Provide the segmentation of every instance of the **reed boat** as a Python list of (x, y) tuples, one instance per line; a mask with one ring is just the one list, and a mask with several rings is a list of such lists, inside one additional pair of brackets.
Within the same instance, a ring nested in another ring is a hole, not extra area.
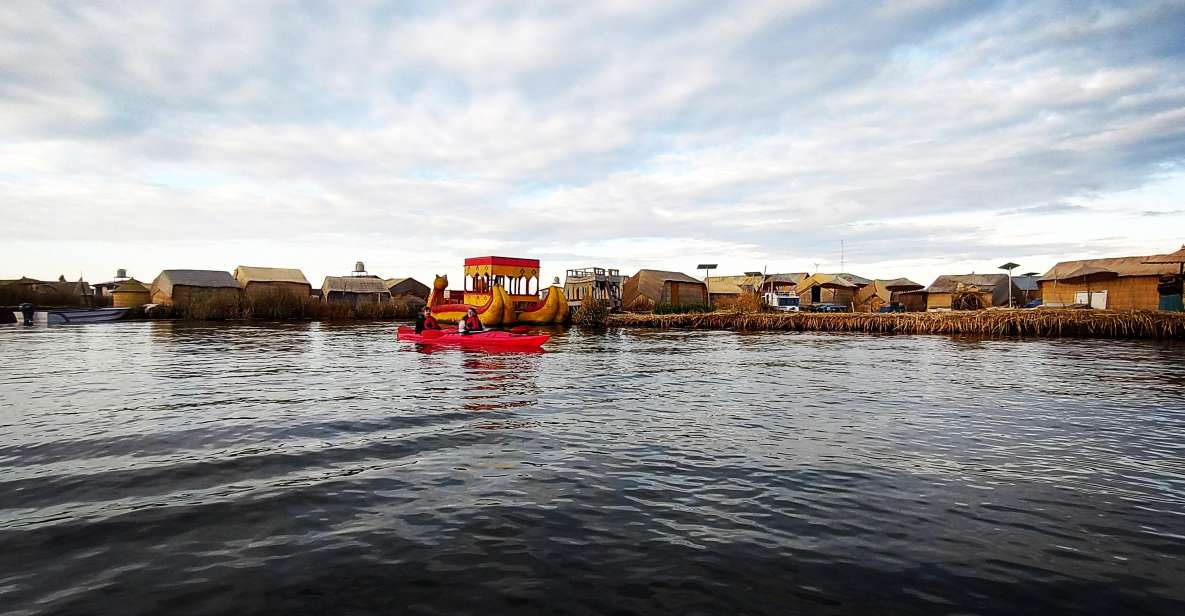
[(467, 258), (464, 263), (465, 279), (463, 291), (447, 291), (449, 300), (459, 294), (463, 300), (459, 303), (450, 303), (445, 299), (448, 283), (448, 276), (436, 276), (427, 304), (439, 321), (452, 323), (460, 320), (469, 308), (475, 308), (483, 324), (487, 326), (507, 325), (515, 323), (547, 324), (567, 322), (569, 314), (567, 298), (562, 287), (554, 284), (541, 294), (540, 284), (539, 261), (535, 259), (490, 256)]

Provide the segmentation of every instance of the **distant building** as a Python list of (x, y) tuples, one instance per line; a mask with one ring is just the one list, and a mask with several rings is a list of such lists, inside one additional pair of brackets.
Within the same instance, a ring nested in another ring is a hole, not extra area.
[(163, 270), (154, 280), (150, 288), (151, 303), (162, 304), (187, 304), (199, 301), (214, 301), (227, 303), (240, 301), (242, 293), (240, 285), (229, 272), (210, 270), (176, 270)]
[(425, 284), (411, 277), (403, 278), (391, 278), (384, 281), (392, 298), (393, 299), (402, 301), (411, 298), (417, 298), (422, 301), (426, 302), (430, 292), (430, 288)]
[(854, 312), (879, 312), (882, 308), (890, 306), (899, 306), (903, 310), (908, 310), (906, 303), (910, 298), (903, 298), (902, 294), (921, 290), (925, 286), (905, 278), (895, 279), (875, 279), (869, 284), (857, 289), (854, 298)]
[(1035, 300), (1040, 300), (1040, 296), (1039, 280), (1041, 276), (1039, 273), (1027, 273), (1020, 276), (1013, 276), (1012, 280), (1015, 287), (1020, 293), (1020, 298), (1014, 298), (1014, 305), (1022, 307)]
[(1179, 272), (1178, 265), (1145, 263), (1156, 258), (1151, 256), (1094, 259), (1060, 262), (1038, 280), (1043, 305), (1057, 307), (1072, 305), (1087, 305), (1093, 308), (1127, 310), (1142, 309), (1155, 310), (1160, 307), (1160, 286), (1163, 278), (1171, 279)]
[(564, 290), (570, 308), (578, 308), (584, 300), (593, 299), (605, 300), (613, 311), (622, 307), (623, 287), (627, 277), (621, 275), (617, 269), (610, 269), (595, 267), (587, 267), (567, 270), (565, 275)]
[(95, 283), (92, 287), (95, 298), (100, 298), (111, 295), (114, 289), (129, 279), (126, 269), (119, 268), (113, 280), (103, 282)]
[(311, 295), (311, 286), (302, 272), (298, 269), (246, 266), (239, 265), (234, 272), (234, 277), (241, 286), (245, 295), (252, 298), (258, 298), (266, 295), (287, 294), (304, 299)]
[(110, 292), (113, 307), (119, 308), (124, 307), (136, 307), (151, 303), (151, 294), (149, 288), (133, 278), (121, 283)]
[[(1009, 278), (1007, 274), (969, 274), (967, 275), (941, 275), (926, 289), (927, 301), (927, 309), (932, 311), (951, 310), (975, 310), (993, 307), (1008, 307), (1009, 295)], [(1020, 296), (1020, 291), (1013, 287), (1013, 298)]]
[(824, 273), (816, 273), (800, 281), (796, 287), (796, 291), (800, 299), (800, 306), (809, 306), (813, 304), (836, 304), (852, 308), (855, 304), (855, 295), (857, 290), (870, 284), (873, 280), (847, 273), (828, 274)]
[(781, 293), (794, 291), (797, 285), (809, 275), (805, 273), (775, 273), (777, 274), (753, 275), (711, 276), (707, 280), (708, 290), (714, 304), (718, 301), (738, 298), (745, 293), (756, 293), (761, 294), (770, 292)]
[(0, 303), (8, 303), (15, 304), (27, 302), (45, 306), (92, 306), (94, 299), (93, 290), (87, 282), (81, 280), (70, 282), (60, 276), (58, 281), (43, 281), (25, 277), (12, 280), (0, 280)]
[(657, 305), (663, 304), (678, 306), (706, 305), (708, 298), (705, 282), (682, 273), (658, 270), (642, 269), (623, 283), (622, 297), (623, 307), (627, 310), (651, 310)]
[(346, 277), (328, 276), (324, 278), (321, 290), (324, 302), (334, 304), (340, 303), (356, 305), (368, 303), (376, 303), (388, 301), (392, 297), (385, 281), (375, 276), (350, 276)]

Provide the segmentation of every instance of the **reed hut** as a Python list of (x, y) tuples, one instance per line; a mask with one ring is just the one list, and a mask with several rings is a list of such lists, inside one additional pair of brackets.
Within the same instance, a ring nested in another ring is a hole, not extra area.
[(89, 284), (81, 279), (77, 281), (66, 281), (63, 275), (56, 281), (45, 281), (24, 277), (12, 280), (0, 280), (0, 303), (13, 304), (28, 302), (44, 306), (65, 306), (76, 307), (93, 305), (94, 293)]
[(425, 284), (411, 277), (403, 278), (391, 278), (384, 281), (392, 298), (399, 301), (415, 298), (426, 302), (430, 292), (430, 288)]
[(1133, 310), (1141, 309), (1156, 310), (1160, 305), (1159, 287), (1162, 277), (1170, 277), (1178, 272), (1177, 266), (1167, 263), (1149, 263), (1157, 257), (1135, 257), (1107, 258), (1059, 262), (1038, 281), (1043, 305), (1053, 307), (1084, 305), (1100, 309)]
[(643, 269), (626, 280), (622, 289), (622, 305), (629, 310), (647, 310), (661, 304), (676, 306), (699, 306), (706, 305), (708, 300), (707, 287), (704, 282), (679, 272)]
[(875, 279), (869, 284), (857, 290), (854, 297), (854, 311), (875, 313), (880, 311), (883, 307), (896, 305), (906, 310), (901, 297), (902, 293), (917, 291), (923, 289), (925, 286), (905, 278), (895, 279)]
[(763, 282), (762, 276), (739, 275), (741, 276), (711, 276), (707, 281), (707, 289), (713, 305), (717, 305), (722, 300), (734, 300), (747, 293), (757, 293)]
[(236, 304), (241, 300), (242, 290), (239, 284), (231, 274), (225, 271), (175, 269), (162, 271), (154, 280), (150, 288), (151, 303), (162, 304), (191, 304), (201, 302), (228, 304)]
[[(1009, 301), (1009, 278), (1007, 274), (969, 274), (965, 275), (941, 275), (926, 289), (927, 303), (927, 310), (933, 311), (952, 310), (975, 310), (1007, 306)], [(1012, 287), (1013, 297), (1019, 296), (1019, 291)]]
[(242, 287), (244, 294), (252, 299), (260, 299), (264, 297), (274, 297), (278, 295), (288, 295), (303, 299), (311, 296), (311, 286), (304, 275), (299, 269), (248, 266), (239, 265), (234, 272), (234, 277)]
[(800, 305), (805, 306), (824, 303), (844, 305), (850, 308), (854, 306), (856, 291), (868, 285), (873, 281), (866, 278), (847, 273), (816, 273), (800, 281), (795, 289), (800, 299)]
[(111, 291), (112, 301), (112, 305), (117, 308), (128, 307), (137, 307), (142, 306), (151, 302), (151, 294), (149, 288), (133, 278), (122, 282)]
[(349, 304), (357, 306), (361, 304), (387, 302), (392, 297), (385, 281), (375, 276), (350, 276), (346, 277), (328, 276), (324, 279), (321, 291), (324, 302), (332, 304)]

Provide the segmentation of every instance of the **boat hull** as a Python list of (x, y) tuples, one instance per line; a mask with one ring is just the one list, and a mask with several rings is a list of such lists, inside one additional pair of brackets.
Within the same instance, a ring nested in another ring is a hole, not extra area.
[(425, 336), (421, 334), (416, 334), (414, 328), (406, 327), (400, 327), (397, 332), (398, 341), (422, 344), (488, 348), (508, 350), (535, 350), (540, 348), (543, 343), (550, 339), (550, 335), (520, 335), (502, 331), (496, 331), (478, 332), (466, 335), (448, 331), (443, 331), (439, 336)]
[[(33, 317), (33, 323), (51, 325), (100, 323), (119, 320), (125, 316), (129, 308), (102, 308), (100, 309), (76, 309), (36, 311)], [(14, 313), (18, 323), (23, 322), (23, 315), (19, 311)]]
[(484, 306), (471, 306), (464, 304), (429, 304), (433, 314), (439, 322), (452, 323), (460, 321), (465, 315), (469, 308), (475, 308), (482, 323), (488, 327), (500, 326), (513, 320), (507, 321), (507, 312), (513, 315), (513, 310), (509, 303), (509, 296), (501, 286), (494, 286), (487, 302)]
[(535, 305), (527, 307), (517, 315), (517, 321), (522, 323), (545, 324), (562, 323), (567, 316), (567, 299), (561, 286), (553, 286), (548, 289), (546, 297)]

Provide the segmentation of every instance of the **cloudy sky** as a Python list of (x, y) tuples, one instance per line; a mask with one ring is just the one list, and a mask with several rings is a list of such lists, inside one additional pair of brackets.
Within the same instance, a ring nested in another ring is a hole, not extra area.
[(109, 278), (119, 266), (149, 280), (162, 268), (232, 269), (238, 264), (300, 267), (316, 285), (326, 274), (345, 274), (358, 259), (383, 276), (459, 274), (463, 257), (487, 254), (541, 258), (548, 278), (574, 265), (693, 270), (698, 262), (719, 262), (721, 274), (758, 271), (848, 271), (871, 277), (908, 276), (927, 284), (939, 273), (985, 272), (1010, 259), (1039, 272), (1061, 259), (1170, 251), (1185, 243), (1185, 2), (830, 2), (698, 2), (620, 1), (556, 3), (362, 2), (53, 2), (16, 0), (0, 3), (0, 276)]

